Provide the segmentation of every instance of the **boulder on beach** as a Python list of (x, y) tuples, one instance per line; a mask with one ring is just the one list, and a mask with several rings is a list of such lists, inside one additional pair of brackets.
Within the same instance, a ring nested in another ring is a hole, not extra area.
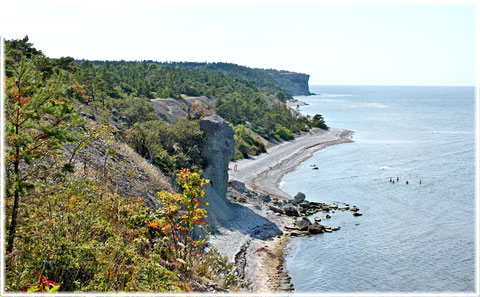
[(261, 195), (261, 200), (266, 203), (267, 203), (271, 202), (271, 198), (270, 195), (263, 195), (262, 197)]
[(273, 205), (270, 205), (268, 206), (271, 211), (281, 214), (285, 213), (284, 212), (282, 209)]
[(232, 180), (228, 182), (231, 184), (230, 185), (236, 190), (240, 193), (244, 193), (246, 189), (246, 187), (244, 183), (237, 180)]
[(299, 214), (296, 208), (297, 207), (295, 207), (291, 205), (287, 205), (283, 207), (283, 211), (286, 215), (291, 216), (295, 216), (295, 217), (299, 216)]

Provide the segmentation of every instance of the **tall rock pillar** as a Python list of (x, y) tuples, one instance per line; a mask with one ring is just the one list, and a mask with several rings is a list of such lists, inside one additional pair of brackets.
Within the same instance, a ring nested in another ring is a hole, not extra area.
[(218, 115), (215, 114), (205, 118), (200, 121), (200, 128), (206, 135), (206, 141), (202, 151), (202, 155), (207, 164), (203, 177), (210, 180), (210, 183), (205, 186), (206, 195), (206, 199), (209, 204), (205, 206), (207, 213), (207, 224), (214, 228), (215, 226), (225, 224), (233, 218), (234, 214), (231, 203), (226, 199), (226, 195), (228, 184), (228, 165), (235, 153), (235, 148), (234, 131), (228, 122)]

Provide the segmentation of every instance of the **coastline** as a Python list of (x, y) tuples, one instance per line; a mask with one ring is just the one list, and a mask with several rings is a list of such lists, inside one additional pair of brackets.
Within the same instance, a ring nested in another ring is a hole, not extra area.
[(278, 185), (284, 175), (295, 170), (300, 164), (312, 156), (317, 152), (329, 146), (342, 143), (348, 143), (353, 141), (351, 138), (354, 132), (350, 130), (335, 128), (324, 130), (315, 128), (310, 131), (303, 133), (292, 141), (288, 141), (270, 148), (267, 152), (258, 156), (247, 159), (243, 159), (229, 163), (231, 168), (237, 164), (238, 171), (229, 171), (229, 180), (237, 180), (244, 183), (248, 187), (260, 193), (283, 199), (292, 199), (292, 197), (280, 189)]
[[(293, 287), (287, 272), (284, 268), (284, 252), (290, 236), (287, 227), (294, 225), (294, 220), (290, 217), (276, 213), (268, 209), (267, 203), (258, 203), (245, 202), (242, 206), (275, 224), (280, 231), (275, 233), (272, 229), (250, 217), (244, 215), (244, 211), (240, 210), (239, 218), (231, 222), (230, 226), (220, 231), (220, 235), (213, 236), (211, 243), (213, 247), (223, 249), (230, 259), (235, 261), (242, 256), (242, 274), (250, 285), (250, 290), (257, 292), (291, 291)], [(241, 181), (249, 189), (257, 193), (281, 200), (289, 200), (294, 199), (279, 188), (279, 183), (284, 175), (296, 169), (301, 163), (327, 147), (336, 144), (354, 142), (351, 138), (354, 132), (350, 130), (335, 128), (324, 130), (316, 128), (303, 133), (295, 139), (269, 148), (266, 153), (249, 159), (238, 160), (229, 164), (229, 169), (237, 165), (238, 171), (229, 170), (229, 181)], [(262, 226), (262, 233), (252, 237), (248, 232), (242, 232), (232, 231), (232, 227), (239, 224), (257, 226), (250, 228), (243, 226), (243, 230), (258, 230), (258, 225)], [(226, 241), (230, 242), (226, 246), (221, 243)]]

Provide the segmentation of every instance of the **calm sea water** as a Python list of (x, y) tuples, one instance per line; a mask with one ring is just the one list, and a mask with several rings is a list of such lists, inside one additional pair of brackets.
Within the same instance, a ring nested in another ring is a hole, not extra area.
[[(285, 263), (297, 292), (386, 292), (416, 292), (475, 291), (475, 285), (475, 115), (474, 111), (475, 101), (473, 87), (414, 87), (314, 86), (310, 89), (319, 95), (297, 98), (310, 104), (300, 109), (304, 114), (323, 114), (328, 125), (354, 130), (353, 143), (329, 147), (300, 165), (298, 170), (285, 176), (281, 184), (285, 191), (293, 195), (300, 191), (305, 193), (308, 200), (331, 203), (344, 202), (359, 207), (364, 216), (354, 217), (351, 212), (335, 212), (330, 220), (322, 220), (323, 224), (342, 227), (339, 231), (309, 237), (295, 238), (290, 242)], [(400, 183), (391, 184), (388, 179), (399, 176)], [(309, 164), (316, 164), (320, 170), (312, 170)]]

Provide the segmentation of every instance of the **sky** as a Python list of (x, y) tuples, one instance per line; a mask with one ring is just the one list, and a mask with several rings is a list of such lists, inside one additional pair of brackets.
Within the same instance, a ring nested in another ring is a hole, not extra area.
[(57, 0), (2, 0), (0, 32), (7, 39), (29, 37), (34, 46), (50, 57), (71, 56), (78, 59), (230, 62), (251, 67), (282, 69), (310, 74), (310, 84), (333, 85), (475, 85), (475, 1), (450, 2), (422, 1), (401, 5), (397, 2), (383, 1), (358, 2), (340, 1), (238, 0), (156, 1), (152, 0), (118, 1), (85, 0), (81, 1)]

